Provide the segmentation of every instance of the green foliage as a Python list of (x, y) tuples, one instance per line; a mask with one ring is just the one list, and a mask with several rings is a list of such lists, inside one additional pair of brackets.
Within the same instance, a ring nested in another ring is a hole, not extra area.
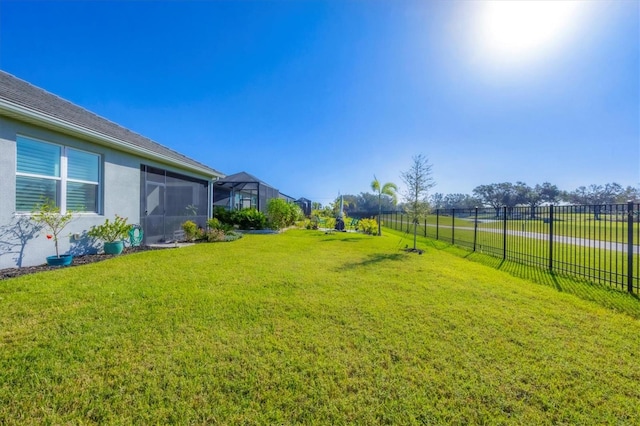
[(211, 218), (207, 222), (208, 229), (222, 230), (223, 232), (227, 232), (232, 230), (233, 229), (233, 225), (227, 223), (223, 223), (222, 221), (215, 217)]
[(329, 217), (325, 219), (325, 221), (326, 227), (330, 229), (335, 229), (336, 219), (335, 217)]
[(202, 232), (196, 223), (190, 220), (188, 220), (182, 223), (181, 227), (185, 234), (186, 241), (193, 241), (200, 238), (202, 236)]
[(56, 253), (56, 256), (59, 257), (58, 238), (60, 233), (69, 223), (73, 219), (71, 211), (67, 211), (64, 215), (60, 213), (60, 208), (56, 206), (52, 200), (48, 200), (38, 206), (36, 210), (32, 212), (30, 219), (38, 226), (52, 233), (46, 235), (47, 239), (53, 239)]
[(254, 208), (245, 209), (239, 210), (233, 212), (233, 220), (234, 224), (238, 225), (240, 229), (248, 230), (253, 229), (258, 230), (265, 229), (267, 225), (267, 217), (261, 212)]
[(127, 237), (132, 225), (127, 223), (127, 218), (124, 218), (116, 214), (115, 218), (112, 222), (107, 218), (103, 224), (93, 226), (87, 233), (90, 237), (99, 239), (105, 242), (114, 242), (123, 240)]
[[(237, 226), (241, 229), (254, 229), (258, 230), (267, 228), (267, 217), (261, 212), (254, 208), (231, 211), (221, 207), (215, 207), (213, 217), (219, 221), (221, 225), (217, 225), (214, 221), (213, 229), (220, 229), (227, 231), (233, 228), (233, 226)], [(208, 225), (211, 229), (212, 225)]]
[(301, 220), (304, 216), (303, 212), (297, 204), (289, 203), (282, 199), (278, 198), (274, 198), (268, 201), (268, 216), (271, 226), (276, 229), (282, 229), (286, 227), (294, 225), (296, 221)]
[(304, 220), (304, 213), (298, 204), (290, 203), (289, 206), (290, 206), (289, 219), (290, 226), (295, 224), (297, 222)]
[(233, 214), (234, 212), (223, 207), (214, 207), (213, 217), (220, 221), (221, 223), (233, 226), (235, 224), (234, 221)]
[(243, 237), (243, 234), (239, 232), (231, 231), (226, 233), (225, 232), (225, 237), (224, 241), (228, 242), (235, 241)]
[(378, 222), (373, 218), (362, 218), (358, 223), (358, 229), (359, 231), (369, 235), (376, 235), (378, 232)]

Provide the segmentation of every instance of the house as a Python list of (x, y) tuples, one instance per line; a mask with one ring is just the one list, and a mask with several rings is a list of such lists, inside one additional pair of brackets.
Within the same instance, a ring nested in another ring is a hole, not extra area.
[(294, 203), (295, 203), (295, 198), (280, 192), (278, 197), (282, 199), (289, 204)]
[(246, 208), (254, 208), (263, 213), (267, 214), (268, 201), (273, 198), (282, 198), (279, 190), (264, 182), (249, 173), (244, 172), (240, 172), (217, 180), (213, 186), (213, 201), (214, 207), (223, 207), (232, 210), (238, 210)]
[(302, 197), (295, 201), (296, 204), (300, 207), (303, 212), (305, 216), (311, 216), (312, 208), (312, 201), (306, 198)]
[(30, 212), (45, 200), (53, 200), (62, 211), (74, 211), (74, 219), (64, 231), (67, 236), (60, 241), (60, 251), (75, 254), (95, 252), (98, 248), (85, 234), (92, 226), (103, 223), (106, 218), (113, 219), (116, 214), (127, 218), (130, 223), (139, 224), (143, 230), (145, 244), (170, 240), (183, 222), (189, 219), (204, 227), (211, 214), (213, 182), (225, 176), (211, 167), (176, 152), (5, 72), (0, 71), (0, 268), (30, 266), (44, 263), (46, 256), (53, 254), (53, 245), (29, 220)]

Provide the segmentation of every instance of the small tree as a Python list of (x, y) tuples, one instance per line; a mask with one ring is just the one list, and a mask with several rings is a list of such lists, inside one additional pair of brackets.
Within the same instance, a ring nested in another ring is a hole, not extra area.
[(422, 218), (427, 215), (429, 207), (427, 200), (429, 190), (435, 186), (435, 182), (432, 177), (432, 167), (429, 163), (427, 158), (420, 154), (413, 157), (413, 163), (409, 170), (402, 173), (401, 177), (407, 188), (403, 194), (406, 203), (405, 208), (414, 226), (414, 233), (413, 250), (416, 250), (417, 230), (417, 226)]
[(48, 229), (51, 233), (46, 235), (46, 239), (53, 239), (55, 247), (56, 255), (59, 258), (58, 236), (73, 218), (71, 211), (67, 211), (64, 215), (60, 213), (60, 208), (56, 206), (54, 202), (48, 199), (46, 202), (38, 206), (36, 210), (32, 212), (31, 219), (34, 222), (39, 226)]
[(378, 230), (377, 235), (381, 237), (381, 223), (382, 201), (382, 196), (383, 194), (391, 197), (394, 206), (397, 202), (397, 197), (396, 192), (398, 189), (394, 183), (388, 182), (383, 185), (379, 182), (376, 176), (374, 174), (374, 179), (371, 184), (372, 190), (377, 194), (378, 198)]

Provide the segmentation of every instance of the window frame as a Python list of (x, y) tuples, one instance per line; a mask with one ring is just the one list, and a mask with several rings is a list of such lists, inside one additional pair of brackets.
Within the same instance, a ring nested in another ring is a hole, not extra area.
[[(67, 189), (68, 183), (76, 183), (94, 185), (96, 186), (96, 207), (95, 211), (74, 211), (74, 213), (91, 215), (100, 214), (102, 210), (102, 188), (103, 184), (102, 165), (102, 155), (98, 153), (58, 143), (47, 141), (22, 134), (18, 134), (16, 138), (16, 161), (15, 174), (16, 178), (20, 176), (29, 178), (44, 179), (50, 180), (56, 182), (57, 187), (55, 205), (60, 208), (60, 213), (64, 215), (67, 211)], [(22, 139), (33, 142), (55, 146), (60, 149), (59, 168), (59, 176), (43, 175), (18, 171), (18, 158), (17, 154), (18, 144), (20, 139)], [(73, 178), (69, 178), (68, 173), (68, 155), (69, 151), (74, 151), (95, 156), (97, 159), (97, 181), (91, 181)], [(16, 213), (21, 214), (27, 214), (32, 212), (24, 211), (18, 211), (16, 206)], [(17, 198), (17, 187), (16, 189), (14, 203)]]

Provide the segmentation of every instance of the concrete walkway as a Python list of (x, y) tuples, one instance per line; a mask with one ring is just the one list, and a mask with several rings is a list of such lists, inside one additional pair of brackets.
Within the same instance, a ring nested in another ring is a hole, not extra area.
[[(554, 243), (568, 244), (583, 247), (615, 251), (626, 253), (628, 248), (628, 244), (615, 242), (571, 237), (560, 235), (554, 235), (553, 240)], [(524, 231), (506, 230), (508, 235), (547, 241), (550, 235), (546, 234)], [(478, 228), (478, 233), (484, 232), (491, 233), (503, 234), (503, 230), (497, 229)], [(640, 253), (640, 245), (633, 245), (633, 254)], [(464, 230), (473, 231), (474, 227), (455, 227), (456, 230)], [(440, 228), (451, 229), (451, 226), (440, 226)], [(437, 227), (434, 225), (428, 225), (428, 227)]]

